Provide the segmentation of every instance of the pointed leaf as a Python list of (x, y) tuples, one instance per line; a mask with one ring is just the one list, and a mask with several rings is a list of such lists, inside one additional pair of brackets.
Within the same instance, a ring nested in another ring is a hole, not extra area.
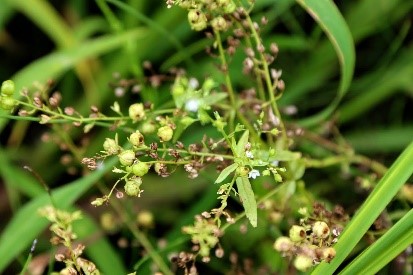
[(246, 177), (237, 177), (236, 181), (238, 193), (242, 202), (246, 215), (250, 222), (253, 227), (257, 227), (257, 205), (254, 194), (249, 179)]
[(249, 136), (249, 132), (250, 131), (246, 130), (241, 137), (238, 142), (236, 147), (236, 151), (237, 157), (241, 157), (243, 154), (245, 150), (245, 146), (248, 142)]
[(316, 124), (325, 119), (333, 113), (343, 97), (346, 93), (351, 83), (353, 75), (355, 62), (355, 51), (353, 39), (350, 31), (343, 17), (333, 1), (329, 0), (296, 0), (313, 18), (325, 32), (333, 46), (339, 59), (341, 70), (341, 79), (337, 94), (334, 100), (323, 110), (321, 112), (314, 115), (301, 121), (301, 125), (308, 127)]
[(215, 183), (220, 183), (228, 177), (229, 175), (230, 174), (237, 169), (238, 165), (239, 164), (234, 163), (230, 165), (229, 166), (222, 170), (220, 174), (216, 180)]

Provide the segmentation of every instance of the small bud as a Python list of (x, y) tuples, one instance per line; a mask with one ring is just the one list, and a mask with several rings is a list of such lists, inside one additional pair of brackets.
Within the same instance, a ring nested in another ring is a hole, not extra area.
[(274, 173), (274, 180), (277, 182), (282, 182), (282, 178), (280, 174), (276, 173)]
[(215, 17), (211, 22), (211, 25), (214, 30), (217, 31), (225, 31), (227, 28), (227, 23), (225, 19), (221, 16), (217, 16), (219, 17)]
[(141, 127), (141, 129), (142, 133), (146, 135), (151, 134), (155, 132), (156, 128), (155, 124), (151, 122), (145, 122)]
[(106, 212), (100, 216), (100, 224), (105, 231), (114, 231), (116, 228), (116, 220), (115, 216), (112, 213)]
[(142, 179), (138, 177), (137, 177), (127, 181), (124, 187), (125, 191), (126, 194), (130, 196), (140, 196), (140, 193), (143, 191), (139, 189), (142, 183)]
[(138, 147), (142, 146), (144, 143), (144, 137), (140, 131), (135, 131), (137, 132), (132, 133), (129, 138), (130, 143), (135, 146)]
[(295, 242), (299, 242), (305, 239), (306, 235), (305, 228), (301, 226), (293, 225), (290, 230), (289, 232), (289, 236), (292, 241)]
[(215, 256), (218, 258), (222, 258), (224, 255), (224, 250), (220, 247), (216, 249), (215, 252)]
[(325, 222), (320, 221), (316, 221), (318, 222), (315, 222), (312, 228), (313, 233), (316, 237), (321, 238), (323, 239), (328, 237), (330, 233), (330, 230), (328, 226)]
[(291, 250), (294, 246), (293, 242), (287, 237), (283, 236), (278, 238), (277, 239), (274, 244), (274, 247), (277, 251), (282, 252), (287, 252)]
[(118, 156), (120, 163), (124, 166), (131, 166), (133, 163), (135, 159), (135, 153), (131, 150), (123, 150)]
[(140, 121), (141, 120), (145, 117), (145, 113), (144, 106), (142, 103), (134, 103), (136, 104), (132, 104), (129, 108), (129, 116), (133, 121), (134, 122)]
[(190, 24), (192, 29), (196, 31), (200, 31), (206, 28), (207, 26), (207, 18), (205, 14), (202, 11), (193, 9), (189, 11), (188, 16), (188, 20)]
[(150, 166), (145, 162), (138, 162), (132, 166), (132, 172), (137, 176), (141, 177), (148, 173)]
[(1, 86), (1, 94), (7, 96), (12, 96), (14, 93), (15, 89), (15, 85), (13, 81), (11, 80), (7, 80), (3, 82)]
[(271, 130), (270, 133), (275, 136), (276, 136), (281, 132), (276, 128), (275, 128)]
[(226, 2), (229, 2), (224, 6), (223, 11), (224, 9), (224, 13), (229, 14), (227, 13), (232, 13), (234, 12), (236, 8), (236, 4), (231, 0)]
[(120, 148), (120, 147), (114, 139), (106, 138), (105, 142), (103, 143), (103, 147), (106, 153), (108, 153), (110, 155), (115, 155), (119, 152)]
[(148, 228), (153, 226), (154, 222), (154, 216), (151, 212), (147, 211), (142, 211), (138, 213), (137, 219), (137, 223), (142, 226)]
[(313, 264), (313, 260), (307, 256), (303, 255), (297, 255), (296, 259), (294, 261), (294, 266), (296, 269), (301, 271), (304, 272), (310, 268)]
[(262, 174), (264, 176), (269, 176), (270, 175), (270, 171), (267, 169), (263, 171)]
[(157, 134), (161, 142), (165, 142), (171, 140), (173, 135), (173, 129), (169, 126), (163, 126), (158, 129)]
[(322, 252), (322, 256), (325, 261), (329, 263), (330, 261), (331, 263), (331, 260), (335, 257), (336, 253), (335, 249), (331, 247), (326, 247), (328, 248), (324, 248)]
[(214, 87), (216, 87), (217, 84), (215, 82), (212, 78), (208, 78), (203, 82), (202, 89), (203, 91), (207, 92), (211, 91)]
[(98, 198), (96, 199), (90, 203), (94, 206), (99, 206), (103, 205), (103, 204), (105, 201), (106, 200), (102, 198)]

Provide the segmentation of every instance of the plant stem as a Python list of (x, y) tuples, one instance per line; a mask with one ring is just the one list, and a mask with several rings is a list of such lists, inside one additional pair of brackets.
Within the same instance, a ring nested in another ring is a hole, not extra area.
[[(272, 109), (277, 118), (278, 118), (282, 136), (282, 145), (281, 143), (282, 148), (288, 148), (288, 139), (285, 126), (282, 120), (281, 114), (276, 103), (276, 99), (274, 96), (274, 86), (272, 82), (268, 63), (265, 57), (261, 51), (258, 51), (264, 72), (264, 76), (269, 96)], [(253, 23), (248, 13), (246, 17), (249, 24), (250, 29), (255, 40), (256, 46), (262, 45), (260, 37), (257, 33)]]
[[(228, 65), (225, 57), (225, 53), (222, 46), (222, 43), (219, 31), (214, 31), (215, 36), (221, 62), (222, 69), (224, 72), (225, 77), (225, 81), (230, 100), (231, 105), (237, 116), (245, 127), (250, 131), (251, 135), (253, 135), (256, 141), (260, 141), (260, 137), (257, 134), (255, 129), (240, 111), (237, 105), (235, 98), (235, 94), (232, 85), (231, 79), (228, 70)], [(233, 119), (230, 119), (230, 127), (231, 133), (235, 128)]]

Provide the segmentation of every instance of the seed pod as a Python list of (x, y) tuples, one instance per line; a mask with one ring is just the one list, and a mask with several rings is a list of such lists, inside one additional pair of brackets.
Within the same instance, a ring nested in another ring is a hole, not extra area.
[(145, 162), (138, 162), (132, 166), (132, 172), (137, 176), (141, 177), (148, 173), (150, 166)]
[(325, 222), (321, 221), (316, 221), (318, 222), (315, 222), (312, 228), (312, 230), (315, 236), (323, 239), (328, 237), (330, 233), (330, 230), (328, 226)]
[(110, 155), (114, 155), (118, 153), (120, 149), (120, 147), (114, 139), (106, 138), (105, 142), (103, 143), (103, 147), (106, 153), (108, 153)]
[(173, 135), (173, 129), (169, 126), (163, 126), (158, 129), (157, 134), (161, 142), (165, 142), (171, 140)]
[(298, 270), (302, 271), (303, 272), (310, 268), (313, 264), (313, 260), (307, 256), (303, 255), (299, 255), (295, 258), (294, 263), (294, 267)]
[(205, 14), (201, 11), (199, 10), (193, 9), (189, 11), (188, 16), (188, 20), (190, 24), (192, 29), (196, 31), (200, 31), (206, 28), (207, 26), (207, 18)]
[(132, 165), (135, 159), (135, 153), (131, 150), (125, 150), (118, 155), (118, 156), (120, 163), (124, 166), (128, 166)]
[(12, 96), (14, 93), (15, 89), (15, 85), (13, 81), (11, 80), (7, 80), (3, 82), (1, 86), (1, 94), (5, 96)]
[(140, 189), (141, 183), (142, 185), (142, 180), (140, 177), (136, 177), (127, 181), (124, 187), (125, 191), (126, 194), (130, 196), (139, 196), (142, 191)]
[(289, 232), (289, 236), (292, 241), (295, 242), (299, 242), (305, 239), (306, 235), (305, 228), (301, 226), (293, 225), (290, 230)]
[(142, 146), (144, 143), (144, 137), (140, 131), (135, 131), (137, 132), (132, 133), (129, 138), (130, 143), (135, 146), (138, 147)]
[(141, 120), (145, 117), (145, 113), (144, 106), (142, 103), (134, 103), (136, 104), (132, 104), (129, 108), (129, 116), (133, 121), (134, 122), (140, 121)]

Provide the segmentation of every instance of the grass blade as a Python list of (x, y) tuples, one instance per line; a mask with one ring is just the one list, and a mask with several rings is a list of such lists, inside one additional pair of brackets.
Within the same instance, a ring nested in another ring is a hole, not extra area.
[(333, 45), (339, 60), (341, 68), (341, 78), (338, 92), (334, 100), (330, 104), (329, 106), (319, 113), (305, 119), (301, 121), (301, 125), (308, 127), (320, 122), (330, 116), (336, 108), (347, 91), (352, 80), (355, 62), (355, 52), (353, 39), (349, 29), (344, 19), (333, 2), (329, 0), (296, 0), (317, 22), (327, 35)]
[(413, 234), (412, 230), (413, 226), (413, 209), (412, 209), (400, 220), (384, 235), (347, 266), (340, 274), (344, 275), (359, 274), (375, 274), (410, 245), (413, 243)]
[(408, 179), (413, 172), (413, 141), (403, 152), (393, 164), (358, 211), (351, 221), (346, 227), (335, 246), (336, 252), (336, 257), (329, 263), (322, 263), (314, 270), (313, 274), (332, 274), (345, 259), (384, 209), (396, 194), (401, 187)]

